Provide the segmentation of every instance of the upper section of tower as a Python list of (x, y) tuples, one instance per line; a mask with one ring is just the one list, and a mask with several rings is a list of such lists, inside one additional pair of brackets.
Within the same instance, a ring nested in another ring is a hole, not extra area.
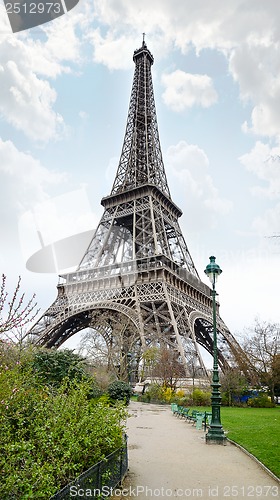
[(153, 57), (143, 39), (142, 47), (134, 51), (133, 59), (135, 64), (135, 69), (125, 134), (123, 146), (115, 180), (112, 188), (111, 195), (120, 193), (147, 184), (154, 185), (170, 198), (170, 194), (168, 186), (163, 162), (158, 130), (151, 71), (151, 67), (154, 61)]
[(146, 57), (148, 57), (150, 61), (150, 65), (152, 65), (154, 63), (154, 59), (150, 51), (149, 51), (145, 42), (143, 38), (142, 48), (141, 46), (141, 48), (134, 51), (133, 60), (136, 64), (138, 58), (142, 57), (145, 52)]

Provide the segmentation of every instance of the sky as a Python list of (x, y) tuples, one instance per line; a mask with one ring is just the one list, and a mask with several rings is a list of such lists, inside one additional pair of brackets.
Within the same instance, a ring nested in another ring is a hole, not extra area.
[(143, 34), (155, 61), (152, 70), (159, 131), (164, 162), (172, 199), (184, 211), (179, 223), (201, 279), (207, 283), (204, 273), (210, 255), (214, 255), (223, 272), (217, 285), (221, 316), (234, 336), (238, 336), (253, 325), (255, 318), (274, 323), (280, 323), (279, 292), (280, 270), (280, 159), (280, 4), (278, 0), (148, 0), (82, 0), (68, 13), (41, 26), (17, 33), (12, 32), (2, 0), (0, 1), (0, 224), (1, 228), (0, 269), (7, 277), (7, 291), (14, 291), (18, 276), (22, 276), (22, 289), (29, 298), (34, 292), (42, 314), (55, 299), (58, 274), (63, 271), (62, 259), (50, 260), (51, 244), (79, 235), (81, 243), (72, 255), (78, 265), (87, 241), (102, 215), (101, 198), (110, 194), (122, 147), (134, 70), (133, 51), (141, 46)]

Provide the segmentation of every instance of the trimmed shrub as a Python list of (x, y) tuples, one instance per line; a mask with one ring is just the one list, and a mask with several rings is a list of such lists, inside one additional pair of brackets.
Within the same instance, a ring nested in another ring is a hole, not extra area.
[(109, 395), (110, 398), (115, 401), (117, 400), (124, 401), (126, 405), (128, 405), (132, 394), (132, 390), (129, 384), (123, 381), (117, 380), (116, 380), (109, 385), (107, 391)]

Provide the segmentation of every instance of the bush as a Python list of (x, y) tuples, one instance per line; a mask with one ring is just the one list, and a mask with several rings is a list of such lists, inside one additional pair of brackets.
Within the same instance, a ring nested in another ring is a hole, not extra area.
[(145, 395), (149, 397), (150, 400), (159, 401), (163, 400), (162, 399), (163, 388), (162, 385), (161, 385), (154, 383), (150, 385), (145, 393)]
[(118, 400), (123, 401), (124, 401), (126, 405), (128, 405), (132, 394), (132, 390), (129, 384), (123, 381), (117, 380), (116, 380), (109, 385), (107, 390), (110, 398), (114, 401)]
[(138, 396), (138, 401), (141, 402), (150, 403), (151, 399), (151, 397), (149, 393), (150, 392), (146, 392), (143, 394)]
[(248, 406), (256, 408), (271, 408), (275, 406), (271, 401), (271, 399), (266, 395), (260, 395), (260, 396), (252, 398), (248, 400)]
[(195, 405), (198, 406), (207, 406), (211, 404), (211, 393), (198, 388), (196, 388), (189, 394), (185, 394), (185, 392), (180, 389), (177, 393), (169, 387), (165, 387), (159, 384), (151, 384), (145, 393), (145, 394), (138, 397), (138, 400), (144, 402), (149, 402), (176, 403), (182, 406), (187, 407)]
[(36, 374), (38, 378), (42, 383), (58, 387), (66, 376), (69, 379), (75, 379), (80, 381), (84, 378), (90, 377), (86, 373), (85, 368), (84, 359), (80, 356), (72, 351), (73, 350), (65, 349), (60, 351), (47, 349), (40, 349), (35, 352), (31, 361), (26, 363), (27, 366), (31, 366), (32, 371)]
[(1, 421), (0, 434), (0, 467), (1, 471), (0, 498), (19, 498), (23, 500), (48, 500), (54, 493), (91, 466), (119, 447), (122, 443), (123, 424), (121, 423), (126, 415), (123, 405), (119, 404), (113, 408), (89, 398), (92, 386), (88, 381), (65, 380), (58, 388), (38, 384), (38, 380), (31, 371), (23, 370), (18, 366), (12, 369), (0, 369), (0, 417)]
[(186, 396), (182, 398), (176, 398), (176, 396), (172, 402), (174, 402), (178, 404), (180, 406), (187, 407), (192, 406), (192, 401), (189, 396)]
[[(169, 403), (178, 401), (178, 397), (174, 390), (172, 388), (163, 386), (164, 385), (156, 384), (151, 384), (144, 394), (140, 396), (139, 394), (138, 399), (138, 401), (147, 402)], [(185, 394), (182, 392), (181, 390), (182, 394)]]
[(173, 396), (174, 392), (171, 388), (167, 388), (159, 384), (155, 383), (154, 383), (148, 386), (148, 388), (143, 395), (138, 398), (139, 401), (146, 402), (170, 402)]
[(174, 396), (175, 392), (174, 390), (169, 387), (164, 387), (162, 393), (162, 401), (168, 403), (170, 403)]
[(176, 396), (177, 400), (178, 398), (179, 400), (184, 398), (185, 396), (185, 391), (184, 391), (181, 389), (180, 389), (176, 391), (174, 395), (174, 399)]
[(196, 387), (193, 391), (192, 396), (193, 404), (199, 406), (206, 406), (211, 404), (211, 393), (209, 392), (207, 392), (197, 388)]

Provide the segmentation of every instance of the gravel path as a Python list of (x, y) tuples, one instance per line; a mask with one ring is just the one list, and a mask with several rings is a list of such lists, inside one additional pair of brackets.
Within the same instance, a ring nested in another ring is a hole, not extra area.
[(135, 402), (131, 402), (129, 407), (130, 417), (127, 423), (129, 461), (129, 473), (124, 485), (123, 491), (116, 491), (116, 498), (136, 498), (140, 500), (173, 498), (206, 499), (232, 499), (257, 498), (262, 500), (280, 497), (280, 483), (269, 474), (254, 460), (241, 450), (228, 442), (227, 446), (217, 445), (205, 445), (205, 432), (196, 429), (194, 425), (172, 415), (170, 407)]

